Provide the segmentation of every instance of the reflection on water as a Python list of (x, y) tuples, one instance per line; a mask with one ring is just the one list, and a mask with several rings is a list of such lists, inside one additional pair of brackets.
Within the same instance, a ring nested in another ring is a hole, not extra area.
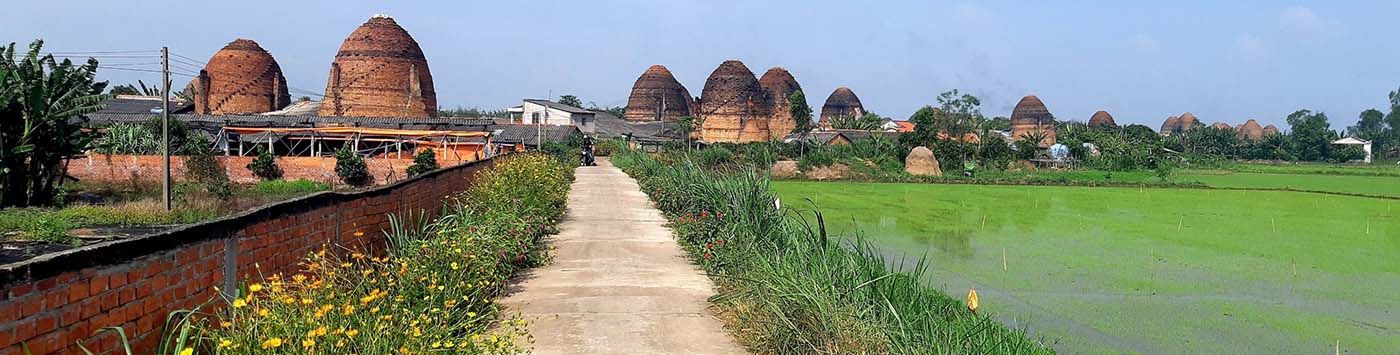
[(966, 260), (974, 256), (971, 240), (975, 236), (975, 231), (961, 228), (946, 230), (920, 228), (918, 224), (906, 223), (909, 217), (879, 216), (877, 221), (873, 223), (869, 221), (855, 220), (855, 230), (859, 230), (862, 235), (874, 237), (875, 239), (886, 238), (896, 236), (913, 241), (924, 247), (931, 247), (940, 252), (938, 256), (960, 260)]

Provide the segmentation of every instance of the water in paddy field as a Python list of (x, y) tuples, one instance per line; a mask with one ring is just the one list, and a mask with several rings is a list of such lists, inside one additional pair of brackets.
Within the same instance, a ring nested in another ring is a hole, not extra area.
[(1338, 342), (1345, 353), (1395, 353), (1400, 350), (1400, 205), (1397, 200), (1288, 192), (1070, 187), (774, 182), (774, 189), (787, 201), (815, 200), (835, 233), (860, 234), (879, 245), (893, 259), (926, 255), (933, 266), (927, 281), (958, 297), (975, 285), (985, 307), (1010, 326), (1025, 327), (1066, 353), (1331, 353)]

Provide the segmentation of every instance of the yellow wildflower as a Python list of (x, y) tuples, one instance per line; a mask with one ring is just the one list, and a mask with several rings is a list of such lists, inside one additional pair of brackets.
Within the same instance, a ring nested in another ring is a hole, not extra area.
[(316, 343), (314, 339), (309, 338), (304, 340), (303, 339), (302, 346), (305, 348), (309, 348), (314, 347)]
[(240, 298), (233, 300), (232, 306), (235, 308), (240, 308), (246, 306), (246, 301)]
[(359, 331), (356, 329), (351, 329), (347, 331), (346, 330), (345, 335), (348, 337), (353, 337), (359, 334)]
[(227, 348), (231, 346), (233, 342), (227, 339), (222, 339), (219, 345), (220, 348)]
[(264, 287), (260, 284), (256, 283), (249, 286), (248, 289), (250, 293), (258, 292), (262, 290), (263, 288)]
[(261, 348), (264, 349), (276, 348), (282, 346), (282, 339), (278, 337), (274, 337), (265, 341), (261, 343)]
[(191, 348), (187, 347), (180, 351), (179, 355), (192, 355), (194, 350)]

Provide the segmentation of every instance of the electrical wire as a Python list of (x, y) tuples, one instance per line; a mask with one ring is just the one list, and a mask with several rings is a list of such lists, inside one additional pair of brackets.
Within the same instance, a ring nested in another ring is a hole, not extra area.
[(125, 51), (59, 51), (49, 52), (52, 54), (116, 54), (139, 53), (152, 53), (150, 52), (159, 53), (161, 50), (127, 50)]

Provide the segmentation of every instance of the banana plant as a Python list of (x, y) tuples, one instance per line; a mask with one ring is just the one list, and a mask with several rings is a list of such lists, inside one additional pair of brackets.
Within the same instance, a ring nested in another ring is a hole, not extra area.
[(51, 55), (40, 56), (43, 40), (36, 40), (30, 46), (27, 54), (17, 60), (15, 46), (12, 42), (0, 52), (0, 72), (4, 72), (3, 86), (5, 93), (0, 95), (0, 149), (0, 168), (3, 172), (3, 192), (0, 196), (0, 206), (27, 206), (51, 202), (55, 190), (65, 176), (67, 161), (84, 151), (92, 141), (91, 134), (83, 129), (86, 123), (84, 115), (99, 110), (108, 95), (102, 95), (107, 83), (94, 81), (98, 62), (90, 57), (84, 65), (77, 65), (66, 59), (60, 62)]

